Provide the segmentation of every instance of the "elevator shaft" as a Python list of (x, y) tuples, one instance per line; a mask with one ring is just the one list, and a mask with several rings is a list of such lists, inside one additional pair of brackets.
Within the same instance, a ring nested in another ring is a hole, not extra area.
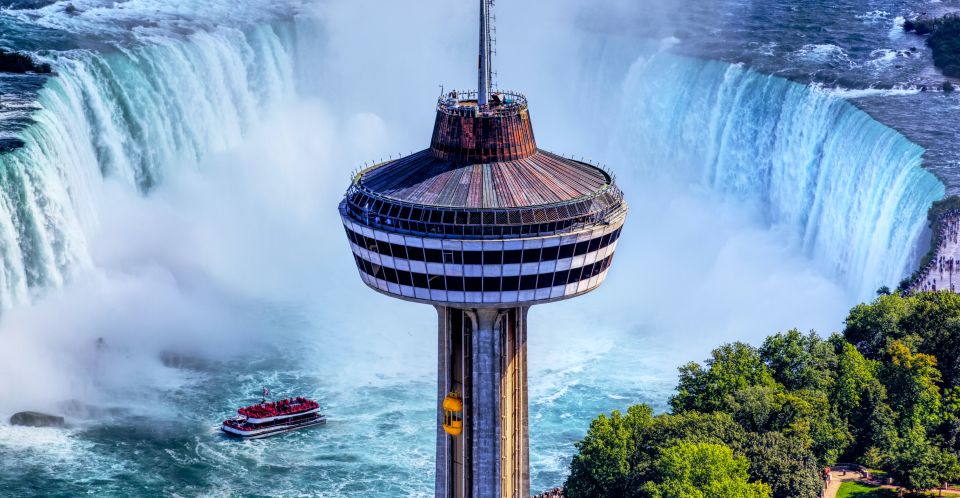
[(530, 489), (527, 387), (526, 336), (527, 307), (495, 309), (460, 309), (438, 306), (439, 321), (438, 396), (439, 405), (451, 392), (460, 395), (463, 401), (463, 433), (458, 436), (450, 436), (443, 429), (443, 413), (438, 409), (436, 498), (528, 498)]

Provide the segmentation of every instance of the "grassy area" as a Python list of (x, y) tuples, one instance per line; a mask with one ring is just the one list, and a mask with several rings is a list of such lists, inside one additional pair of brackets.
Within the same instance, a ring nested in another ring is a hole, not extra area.
[[(897, 498), (897, 493), (890, 489), (885, 489), (857, 482), (850, 481), (842, 483), (838, 491), (837, 498)], [(939, 496), (937, 492), (923, 492), (918, 494), (907, 494), (906, 496), (911, 498), (930, 497)], [(953, 495), (943, 495), (946, 496), (955, 496)]]
[(840, 487), (836, 498), (896, 498), (897, 494), (889, 489), (883, 489), (854, 482), (845, 482)]

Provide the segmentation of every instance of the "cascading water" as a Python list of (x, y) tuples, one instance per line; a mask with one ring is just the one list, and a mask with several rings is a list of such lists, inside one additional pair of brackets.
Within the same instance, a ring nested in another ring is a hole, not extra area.
[(63, 284), (72, 274), (90, 264), (84, 235), (98, 223), (92, 202), (104, 180), (119, 181), (146, 193), (172, 169), (197, 167), (206, 154), (239, 144), (245, 130), (266, 110), (294, 95), (294, 33), (265, 25), (248, 30), (222, 27), (181, 37), (154, 36), (133, 48), (102, 53), (90, 51), (65, 52), (54, 61), (59, 75), (50, 79), (39, 95), (35, 123), (20, 132), (25, 146), (0, 156), (0, 304), (4, 309), (29, 300), (39, 289)]
[(935, 176), (922, 168), (923, 149), (846, 101), (827, 92), (733, 65), (659, 53), (636, 61), (626, 78), (617, 135), (613, 139), (628, 157), (641, 157), (640, 172), (678, 176), (720, 192), (723, 197), (751, 204), (766, 225), (786, 230), (804, 252), (864, 300), (882, 285), (894, 286), (912, 270), (930, 203), (943, 197), (946, 188)]

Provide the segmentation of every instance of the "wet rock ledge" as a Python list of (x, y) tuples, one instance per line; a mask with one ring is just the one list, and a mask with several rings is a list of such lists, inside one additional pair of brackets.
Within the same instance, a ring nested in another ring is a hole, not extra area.
[(37, 427), (61, 427), (65, 426), (65, 419), (60, 416), (46, 414), (38, 412), (28, 411), (23, 412), (19, 412), (13, 415), (10, 420), (11, 424), (16, 426)]
[(45, 74), (53, 73), (50, 64), (36, 62), (32, 57), (21, 53), (0, 49), (0, 72), (22, 74), (30, 73)]

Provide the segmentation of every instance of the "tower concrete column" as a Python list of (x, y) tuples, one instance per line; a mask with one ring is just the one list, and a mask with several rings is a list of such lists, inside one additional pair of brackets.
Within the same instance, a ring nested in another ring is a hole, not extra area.
[(527, 413), (526, 336), (526, 307), (499, 309), (479, 309), (465, 310), (438, 306), (439, 322), (438, 389), (438, 405), (451, 391), (460, 394), (464, 404), (464, 430), (460, 436), (450, 436), (443, 431), (443, 413), (438, 409), (436, 498), (527, 498), (529, 494), (529, 445)]

